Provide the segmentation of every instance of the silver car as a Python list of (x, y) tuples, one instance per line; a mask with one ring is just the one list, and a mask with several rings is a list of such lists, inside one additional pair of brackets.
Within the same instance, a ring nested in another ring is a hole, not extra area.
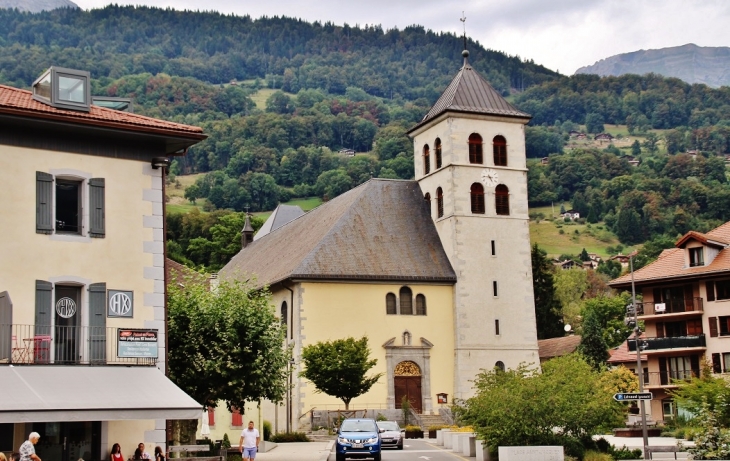
[(380, 434), (382, 448), (391, 447), (395, 447), (400, 450), (402, 450), (404, 445), (404, 434), (396, 421), (376, 421)]

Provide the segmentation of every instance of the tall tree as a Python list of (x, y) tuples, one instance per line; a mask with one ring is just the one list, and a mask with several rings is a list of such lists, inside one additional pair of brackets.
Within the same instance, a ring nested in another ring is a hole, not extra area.
[(598, 318), (592, 311), (588, 311), (588, 313), (583, 320), (581, 341), (578, 347), (578, 351), (593, 368), (595, 370), (600, 370), (605, 367), (606, 361), (609, 357), (608, 348), (603, 336), (603, 332)]
[(349, 338), (317, 343), (305, 346), (302, 352), (302, 361), (305, 369), (299, 374), (313, 383), (317, 391), (341, 399), (345, 405), (345, 409), (349, 409), (349, 405), (352, 399), (365, 393), (382, 377), (382, 373), (366, 376), (367, 372), (377, 364), (377, 359), (369, 359), (370, 353), (367, 336), (357, 340), (350, 337)]
[(564, 335), (562, 315), (560, 302), (556, 298), (555, 293), (553, 273), (554, 269), (545, 252), (534, 243), (531, 250), (533, 285), (538, 339), (547, 339), (556, 337), (560, 337)]

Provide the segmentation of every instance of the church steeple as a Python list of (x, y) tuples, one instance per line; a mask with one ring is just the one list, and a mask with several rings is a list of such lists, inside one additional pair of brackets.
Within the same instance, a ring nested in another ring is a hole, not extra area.
[(254, 230), (250, 222), (250, 214), (247, 212), (246, 214), (244, 226), (242, 230), (242, 235), (241, 240), (242, 244), (242, 248), (246, 248), (247, 245), (253, 242)]

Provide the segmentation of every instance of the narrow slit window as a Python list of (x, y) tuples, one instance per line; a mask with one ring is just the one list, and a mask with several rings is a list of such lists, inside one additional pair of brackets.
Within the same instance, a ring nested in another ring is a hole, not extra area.
[(495, 333), (498, 337), (500, 334), (500, 324), (498, 319), (496, 319), (495, 322)]
[(498, 283), (497, 281), (493, 281), (493, 296), (496, 297), (498, 296)]
[(435, 148), (435, 168), (438, 169), (442, 167), (442, 151), (441, 142), (440, 138), (436, 138), (435, 143), (434, 150)]
[(436, 194), (437, 200), (437, 217), (440, 218), (444, 216), (443, 194), (442, 188), (440, 186), (437, 190)]
[(430, 155), (429, 146), (424, 144), (423, 151), (424, 170), (424, 175), (429, 174), (430, 172)]
[(426, 204), (428, 211), (430, 217), (431, 215), (431, 198), (430, 193), (426, 193), (424, 196), (424, 200)]
[(495, 240), (491, 240), (491, 254), (492, 256), (496, 256), (496, 244)]

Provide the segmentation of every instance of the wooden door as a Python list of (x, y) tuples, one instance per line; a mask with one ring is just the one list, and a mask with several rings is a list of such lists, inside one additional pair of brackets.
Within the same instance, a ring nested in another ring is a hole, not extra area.
[(400, 410), (403, 397), (406, 397), (414, 411), (418, 413), (422, 413), (421, 376), (395, 376), (394, 380), (395, 400), (396, 408)]

